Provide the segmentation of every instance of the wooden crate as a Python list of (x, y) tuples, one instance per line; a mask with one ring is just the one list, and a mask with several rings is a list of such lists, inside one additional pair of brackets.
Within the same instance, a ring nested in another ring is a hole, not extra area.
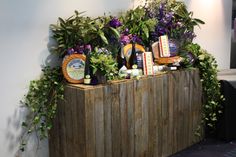
[(65, 101), (59, 104), (58, 110), (53, 129), (51, 130), (49, 139), (50, 157), (155, 157), (168, 156), (177, 152), (201, 140), (201, 138), (194, 136), (195, 131), (201, 122), (202, 88), (199, 76), (199, 72), (196, 68), (192, 70), (177, 71), (157, 76), (143, 78), (140, 80), (129, 80), (114, 84), (94, 86), (76, 85), (67, 85), (65, 91)]

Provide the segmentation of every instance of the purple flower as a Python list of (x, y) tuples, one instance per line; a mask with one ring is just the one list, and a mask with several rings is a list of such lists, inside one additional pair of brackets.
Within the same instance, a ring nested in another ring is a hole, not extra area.
[(143, 41), (136, 35), (132, 35), (132, 39), (131, 40), (135, 43), (141, 43)]
[(74, 50), (73, 48), (69, 48), (67, 51), (67, 54), (70, 55), (76, 52)]
[(127, 28), (126, 27), (122, 34), (127, 35), (129, 34), (129, 29)]
[(165, 9), (165, 4), (163, 3), (161, 3), (159, 7), (159, 13), (158, 18), (159, 20), (163, 18), (164, 14), (164, 10), (165, 12), (164, 7)]
[(191, 52), (187, 52), (185, 58), (186, 56), (186, 60), (187, 59), (189, 64), (191, 65), (195, 65), (194, 64), (196, 60), (196, 58)]
[(130, 41), (131, 41), (129, 36), (124, 34), (122, 34), (120, 38), (120, 40), (121, 44), (125, 45), (130, 43)]
[(82, 54), (84, 53), (84, 45), (76, 45), (75, 50), (77, 53)]
[(159, 36), (167, 34), (166, 33), (166, 29), (164, 27), (158, 26), (157, 25), (156, 30)]
[(185, 32), (183, 36), (184, 36), (184, 38), (188, 41), (192, 41), (196, 36), (196, 34), (192, 31), (189, 31)]
[(122, 26), (122, 24), (119, 20), (118, 18), (114, 17), (109, 23), (110, 26), (114, 28), (116, 28)]
[(88, 49), (90, 52), (92, 49), (90, 44), (86, 45), (84, 45), (84, 49)]

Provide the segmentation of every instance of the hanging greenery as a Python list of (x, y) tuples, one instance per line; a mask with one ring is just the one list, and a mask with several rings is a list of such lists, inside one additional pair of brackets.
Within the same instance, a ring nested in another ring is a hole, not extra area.
[(191, 43), (186, 45), (183, 49), (184, 50), (188, 52), (191, 52), (197, 59), (194, 65), (196, 67), (200, 70), (200, 76), (202, 84), (203, 92), (203, 99), (204, 97), (203, 104), (203, 123), (205, 123), (207, 128), (206, 129), (210, 132), (214, 131), (219, 115), (222, 111), (222, 108), (221, 103), (224, 99), (223, 95), (221, 95), (220, 88), (220, 84), (217, 78), (217, 74), (218, 70), (217, 67), (217, 63), (214, 57), (205, 50), (201, 48), (198, 44)]
[(30, 82), (28, 93), (26, 94), (24, 98), (21, 102), (22, 105), (28, 109), (28, 113), (25, 120), (22, 124), (24, 132), (22, 133), (20, 146), (20, 150), (24, 151), (26, 145), (29, 138), (32, 133), (37, 133), (37, 135), (40, 139), (44, 139), (48, 137), (48, 132), (52, 127), (54, 118), (56, 113), (57, 107), (59, 100), (63, 100), (64, 91), (63, 76), (61, 72), (61, 68), (59, 67), (51, 68), (47, 66), (42, 69), (42, 75), (39, 80), (34, 80)]

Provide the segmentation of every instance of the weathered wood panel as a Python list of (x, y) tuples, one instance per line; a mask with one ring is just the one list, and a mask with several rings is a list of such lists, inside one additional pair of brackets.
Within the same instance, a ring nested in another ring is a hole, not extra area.
[(172, 72), (162, 75), (143, 78), (139, 80), (130, 80), (101, 86), (67, 85), (65, 92), (65, 101), (61, 102), (58, 108), (57, 116), (54, 122), (54, 126), (50, 133), (49, 144), (51, 157), (163, 157), (168, 156), (189, 146), (195, 142), (197, 142), (202, 138), (197, 138), (194, 134), (201, 122), (201, 99), (202, 95), (201, 88), (201, 83), (199, 77), (199, 73), (197, 69), (185, 70)]

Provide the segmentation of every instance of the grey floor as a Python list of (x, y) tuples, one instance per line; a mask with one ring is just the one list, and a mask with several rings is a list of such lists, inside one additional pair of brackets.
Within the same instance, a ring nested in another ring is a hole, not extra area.
[(213, 139), (205, 139), (199, 143), (192, 146), (176, 154), (171, 156), (172, 157), (236, 157), (236, 140), (228, 142), (220, 141)]

